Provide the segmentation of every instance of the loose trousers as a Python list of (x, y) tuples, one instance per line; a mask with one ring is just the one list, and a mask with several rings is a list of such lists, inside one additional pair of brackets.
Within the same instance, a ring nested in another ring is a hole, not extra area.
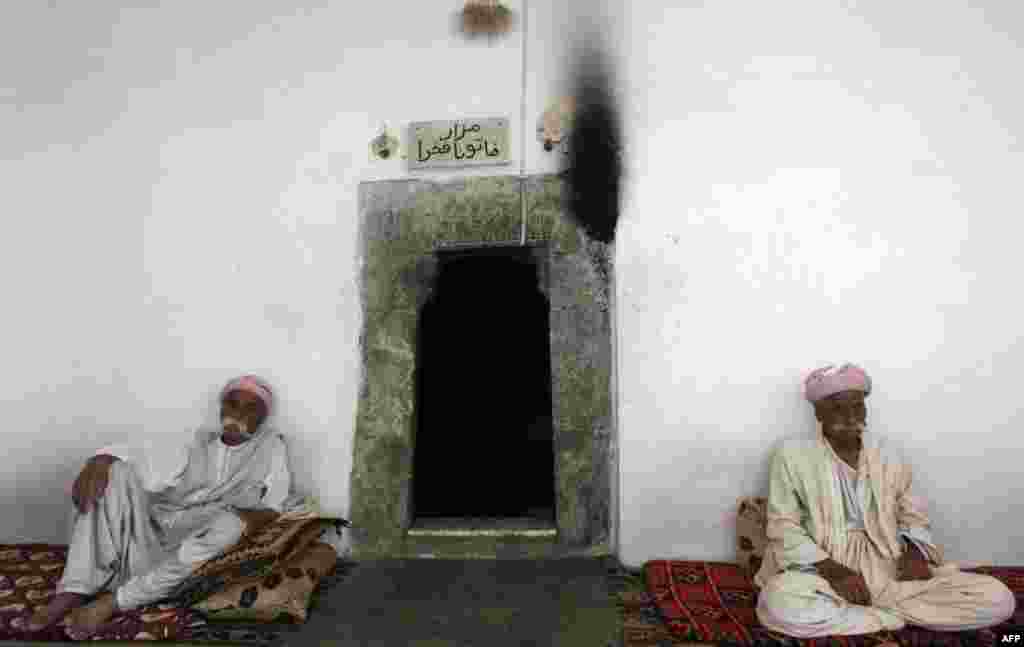
[(110, 465), (109, 480), (104, 496), (86, 513), (80, 513), (74, 505), (70, 513), (71, 533), (67, 563), (57, 591), (92, 595), (105, 590), (116, 590), (118, 606), (123, 609), (138, 608), (165, 598), (202, 563), (227, 551), (239, 541), (244, 531), (242, 520), (227, 507), (208, 507), (175, 523), (172, 528), (164, 528), (151, 515), (148, 495), (131, 465), (122, 460)]
[(991, 576), (961, 572), (954, 564), (933, 569), (932, 580), (897, 582), (897, 562), (882, 556), (863, 530), (855, 530), (850, 533), (845, 554), (831, 557), (836, 561), (862, 574), (871, 595), (871, 606), (854, 605), (839, 596), (825, 579), (815, 574), (787, 571), (769, 579), (760, 594), (756, 612), (760, 621), (766, 628), (797, 638), (861, 634), (900, 629), (909, 624), (937, 631), (964, 631), (994, 626), (1010, 618), (1016, 609), (1014, 595), (1004, 584)]

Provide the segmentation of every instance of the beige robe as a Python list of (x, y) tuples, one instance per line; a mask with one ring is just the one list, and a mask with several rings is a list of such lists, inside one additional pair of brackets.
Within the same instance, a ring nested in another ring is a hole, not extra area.
[[(927, 530), (930, 524), (921, 504), (911, 493), (912, 473), (910, 465), (879, 437), (865, 432), (857, 473), (868, 481), (861, 501), (864, 529), (849, 529), (836, 469), (839, 459), (819, 428), (814, 437), (786, 439), (772, 459), (767, 517), (768, 544), (762, 566), (754, 581), (762, 589), (756, 613), (765, 627), (796, 637), (857, 634), (899, 628), (908, 623), (944, 631), (964, 630), (996, 625), (1010, 617), (1016, 605), (1012, 594), (1002, 583), (988, 576), (960, 572), (954, 564), (944, 564), (942, 552), (936, 545), (917, 542), (933, 565), (933, 578), (925, 581), (897, 582), (896, 566), (904, 548), (902, 537), (915, 528)], [(863, 574), (871, 594), (872, 607), (849, 604), (834, 591), (826, 579), (800, 569), (828, 557)]]

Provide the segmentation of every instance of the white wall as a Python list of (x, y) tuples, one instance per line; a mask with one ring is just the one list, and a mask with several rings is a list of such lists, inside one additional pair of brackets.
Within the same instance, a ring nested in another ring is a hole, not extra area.
[[(1021, 95), (1011, 78), (1021, 64), (1022, 10), (1007, 2), (969, 10), (966, 3), (883, 2), (671, 3), (612, 4), (612, 38), (622, 59), (630, 178), (618, 249), (618, 374), (621, 435), (621, 557), (630, 567), (660, 557), (729, 559), (734, 553), (729, 515), (737, 496), (764, 488), (767, 454), (779, 437), (812, 428), (810, 410), (799, 398), (799, 374), (827, 360), (861, 361), (876, 378), (870, 421), (893, 435), (913, 454), (922, 493), (932, 500), (936, 531), (954, 559), (1018, 564), (1024, 550), (1011, 541), (1021, 510), (1012, 476), (1021, 444), (1012, 375), (1021, 358), (1013, 278), (1020, 203), (1012, 181), (1020, 173)], [(299, 488), (316, 493), (329, 513), (346, 514), (359, 369), (356, 187), (360, 181), (406, 177), (401, 161), (370, 163), (367, 146), (383, 120), (394, 129), (414, 120), (503, 115), (512, 117), (512, 166), (457, 174), (518, 173), (522, 153), (528, 174), (557, 168), (534, 138), (535, 120), (565, 79), (565, 52), (595, 2), (530, 2), (528, 19), (527, 148), (520, 151), (521, 33), (489, 45), (453, 39), (449, 24), (461, 0), (388, 3), (165, 2), (147, 9), (24, 0), (0, 7), (0, 207), (4, 215), (0, 270), (5, 274), (1, 446), (10, 460), (0, 475), (0, 541), (64, 541), (65, 486), (95, 447), (143, 433), (168, 433), (210, 418), (219, 384), (239, 371), (263, 372), (276, 385)]]
[[(225, 380), (245, 370), (267, 375), (281, 397), (277, 423), (289, 434), (298, 488), (316, 493), (326, 511), (346, 515), (359, 370), (358, 333), (361, 326), (357, 268), (358, 182), (408, 176), (401, 160), (370, 163), (369, 144), (384, 121), (396, 132), (412, 120), (510, 116), (513, 165), (455, 173), (420, 173), (421, 178), (520, 173), (522, 34), (518, 31), (501, 40), (470, 42), (452, 36), (452, 17), (464, 3), (454, 0), (407, 3), (289, 2), (161, 2), (144, 9), (117, 2), (75, 3), (25, 0), (0, 7), (0, 208), (5, 216), (0, 269), (6, 278), (0, 352), (6, 368), (0, 375), (4, 420), (0, 444), (12, 461), (0, 473), (0, 541), (65, 541), (66, 487), (95, 448), (142, 434), (172, 433), (215, 417), (215, 394)], [(569, 14), (531, 8), (528, 18), (527, 174), (556, 170), (556, 155), (544, 153), (534, 133), (538, 116), (563, 77), (565, 40), (551, 33)], [(521, 2), (506, 2), (519, 13)]]
[(1018, 289), (1022, 204), (1019, 190), (1024, 136), (1024, 96), (1015, 78), (1024, 61), (1024, 5), (1006, 2), (823, 2), (818, 0), (765, 3), (632, 3), (630, 30), (635, 176), (618, 252), (619, 278), (622, 560), (635, 568), (650, 558), (732, 559), (735, 554), (731, 509), (740, 494), (767, 493), (767, 455), (781, 436), (813, 430), (812, 410), (799, 396), (802, 373), (827, 361), (860, 361), (876, 379), (868, 410), (872, 433), (888, 434), (907, 449), (918, 474), (915, 487), (930, 500), (935, 533), (953, 560), (1011, 564), (1024, 562), (1020, 541), (1022, 417), (1014, 376), (1024, 357)]

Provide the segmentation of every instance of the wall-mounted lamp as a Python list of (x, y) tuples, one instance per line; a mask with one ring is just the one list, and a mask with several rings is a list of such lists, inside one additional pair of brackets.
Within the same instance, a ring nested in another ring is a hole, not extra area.
[(558, 145), (566, 143), (572, 130), (575, 112), (575, 98), (570, 96), (565, 96), (552, 103), (542, 115), (537, 128), (538, 138), (544, 146), (544, 150), (550, 152)]
[(372, 140), (370, 144), (371, 158), (375, 160), (386, 160), (393, 159), (398, 155), (400, 144), (397, 138), (393, 137), (387, 129), (386, 125), (382, 124), (380, 134)]

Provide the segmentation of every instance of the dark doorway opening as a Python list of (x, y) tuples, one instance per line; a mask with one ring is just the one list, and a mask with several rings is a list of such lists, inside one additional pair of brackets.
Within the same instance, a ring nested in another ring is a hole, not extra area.
[(433, 294), (419, 313), (415, 381), (415, 432), (412, 481), (414, 517), (527, 517), (554, 521), (555, 495), (549, 324), (550, 304), (539, 288), (539, 268), (531, 247), (503, 247), (437, 252), (438, 268)]

